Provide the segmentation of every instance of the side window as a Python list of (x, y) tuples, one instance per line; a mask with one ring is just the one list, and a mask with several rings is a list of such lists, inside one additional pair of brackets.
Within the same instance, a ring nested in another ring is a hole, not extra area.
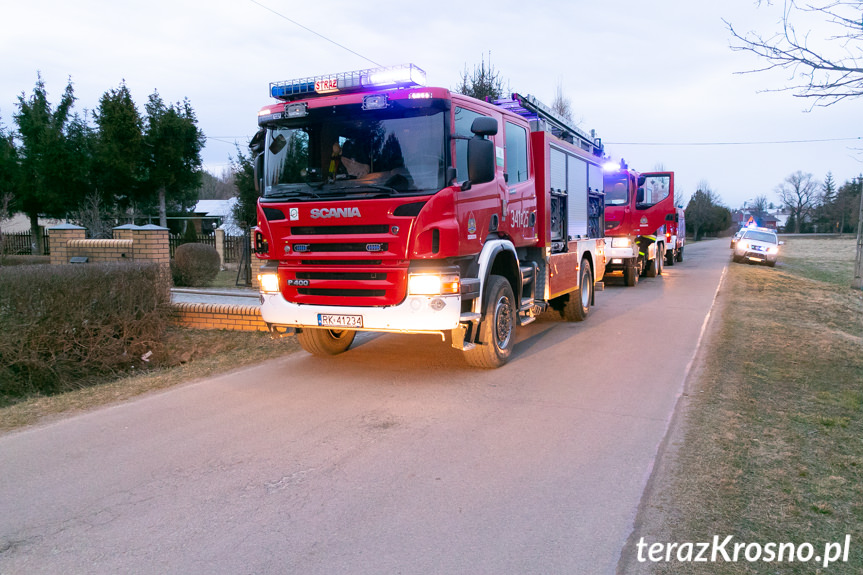
[(470, 129), (475, 118), (483, 117), (483, 115), (468, 109), (456, 107), (454, 112), (455, 118), (454, 131), (454, 135), (458, 137), (455, 141), (455, 165), (457, 172), (456, 181), (461, 182), (467, 180), (468, 175), (467, 158), (467, 149), (468, 139), (474, 136)]
[(508, 183), (511, 184), (527, 181), (528, 177), (528, 165), (527, 134), (526, 130), (522, 127), (506, 121), (506, 158), (508, 179)]
[(668, 197), (670, 192), (670, 176), (648, 176), (645, 180), (643, 187), (643, 203), (651, 205), (658, 203)]

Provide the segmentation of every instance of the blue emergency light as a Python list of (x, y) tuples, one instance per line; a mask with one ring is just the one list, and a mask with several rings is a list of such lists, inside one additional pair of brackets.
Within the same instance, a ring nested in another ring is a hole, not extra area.
[(304, 78), (269, 84), (271, 97), (285, 101), (322, 95), (357, 91), (368, 89), (405, 88), (425, 85), (426, 73), (421, 69), (413, 64), (405, 64), (393, 67), (370, 69)]

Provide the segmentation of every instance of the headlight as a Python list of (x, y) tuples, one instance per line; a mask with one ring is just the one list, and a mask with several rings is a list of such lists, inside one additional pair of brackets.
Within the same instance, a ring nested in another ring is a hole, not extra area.
[(274, 273), (266, 273), (257, 275), (261, 287), (261, 291), (267, 293), (279, 293), (279, 282), (278, 275)]
[(443, 295), (456, 294), (460, 293), (459, 275), (421, 274), (410, 274), (408, 281), (408, 291), (409, 295)]
[(749, 243), (746, 241), (738, 241), (738, 247), (744, 250), (748, 250), (749, 248)]
[(770, 247), (767, 249), (767, 253), (771, 254), (779, 252), (777, 247)]
[(626, 237), (612, 237), (611, 248), (626, 248), (631, 247), (632, 243), (630, 238)]

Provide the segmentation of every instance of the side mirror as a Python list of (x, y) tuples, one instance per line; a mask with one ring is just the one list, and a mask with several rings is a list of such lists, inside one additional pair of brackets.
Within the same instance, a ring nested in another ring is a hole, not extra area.
[(639, 187), (637, 191), (636, 200), (636, 204), (643, 204), (644, 200), (645, 192), (643, 187)]
[(783, 245), (786, 243), (783, 241), (779, 241), (778, 243), (779, 245)]
[(498, 131), (498, 122), (493, 118), (482, 116), (474, 119), (471, 126), (471, 132), (480, 137), (496, 135)]
[(263, 152), (265, 140), (266, 132), (264, 129), (260, 129), (250, 141), (249, 146), (250, 150), (253, 156), (255, 156)]
[(676, 214), (674, 214), (668, 213), (670, 214), (666, 214), (665, 220), (668, 221), (676, 221)]
[(254, 179), (255, 189), (259, 196), (262, 192), (261, 187), (261, 183), (264, 171), (264, 154), (260, 153), (254, 158)]
[(495, 156), (494, 143), (490, 140), (479, 137), (473, 137), (468, 142), (467, 158), (468, 162), (468, 179), (471, 184), (479, 184), (493, 181), (495, 177)]

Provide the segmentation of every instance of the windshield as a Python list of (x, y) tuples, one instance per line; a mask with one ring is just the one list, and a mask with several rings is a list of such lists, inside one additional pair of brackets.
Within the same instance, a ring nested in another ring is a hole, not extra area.
[(769, 243), (777, 244), (777, 239), (775, 235), (766, 232), (752, 231), (746, 231), (743, 237), (747, 239)]
[(362, 110), (358, 104), (309, 110), (309, 116), (269, 126), (265, 150), (263, 186), (264, 197), (331, 198), (360, 195), (366, 197), (437, 192), (445, 186), (445, 124), (447, 117), (443, 110), (429, 107), (417, 109), (392, 107), (382, 110)]
[(605, 205), (626, 205), (628, 201), (627, 185), (628, 177), (626, 173), (618, 172), (604, 174)]

